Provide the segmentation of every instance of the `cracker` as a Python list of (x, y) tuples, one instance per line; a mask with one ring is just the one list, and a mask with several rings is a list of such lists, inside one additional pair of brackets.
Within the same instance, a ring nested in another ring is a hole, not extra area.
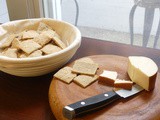
[(76, 73), (90, 75), (95, 75), (96, 72), (98, 68), (98, 64), (94, 63), (90, 63), (79, 61), (75, 61), (74, 65), (73, 66), (73, 70), (72, 71)]
[(19, 54), (18, 57), (21, 58), (27, 58), (28, 56), (27, 55), (23, 53), (24, 54)]
[(29, 57), (37, 57), (42, 56), (42, 51), (41, 50), (37, 50), (35, 51), (28, 56)]
[(55, 31), (55, 32), (54, 36), (60, 39), (61, 39), (60, 35)]
[(20, 40), (18, 38), (14, 38), (14, 41), (13, 39), (11, 48), (15, 48), (19, 49), (20, 47)]
[(9, 38), (6, 38), (6, 39), (2, 45), (1, 44), (0, 48), (5, 48), (10, 46), (13, 40), (16, 36), (13, 34), (12, 34), (7, 37)]
[(79, 85), (84, 88), (88, 86), (94, 82), (98, 79), (98, 75), (91, 76), (85, 75), (79, 75), (72, 80)]
[(34, 30), (30, 30), (28, 31), (24, 31), (22, 37), (22, 39), (32, 39), (38, 36), (39, 34)]
[(48, 44), (46, 45), (41, 49), (43, 53), (44, 52), (45, 54), (49, 54), (57, 52), (63, 50), (61, 48), (52, 44)]
[(39, 44), (32, 40), (25, 40), (27, 41), (22, 41), (20, 44), (20, 49), (24, 51), (25, 53), (29, 54), (38, 49), (42, 47), (39, 45)]
[(42, 46), (43, 46), (51, 41), (51, 39), (46, 35), (41, 34), (33, 39), (34, 41)]
[(76, 61), (80, 61), (88, 63), (94, 63), (94, 62), (91, 58), (87, 57), (83, 57), (85, 58), (82, 58)]
[(46, 24), (42, 22), (40, 22), (38, 27), (37, 30), (38, 32), (50, 29), (53, 29), (51, 27)]
[(55, 35), (55, 31), (49, 29), (47, 30), (42, 32), (41, 34), (48, 36), (50, 39), (54, 39), (53, 38)]
[(65, 67), (61, 69), (56, 73), (54, 74), (54, 78), (55, 77), (62, 81), (66, 83), (71, 83), (73, 79), (73, 78), (77, 76), (74, 72), (73, 74), (71, 70), (73, 69), (70, 67)]
[(56, 44), (63, 49), (67, 47), (66, 46), (58, 37), (53, 37), (53, 39)]
[(14, 48), (9, 48), (5, 50), (2, 52), (2, 55), (13, 58), (17, 58), (17, 54), (18, 50)]

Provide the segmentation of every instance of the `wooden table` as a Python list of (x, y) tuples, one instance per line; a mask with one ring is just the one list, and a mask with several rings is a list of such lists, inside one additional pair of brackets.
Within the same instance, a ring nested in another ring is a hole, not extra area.
[[(26, 78), (13, 76), (2, 72), (0, 72), (0, 120), (55, 120), (55, 118), (50, 109), (49, 103), (48, 100), (48, 91), (50, 83), (51, 82), (53, 73), (48, 74), (43, 76), (37, 77)], [(103, 41), (89, 38), (82, 38), (82, 42), (81, 46), (75, 55), (71, 60), (70, 62), (78, 58), (90, 55), (105, 54), (110, 54), (124, 56), (137, 55), (141, 55), (146, 56), (151, 58), (156, 62), (159, 67), (160, 65), (160, 50), (139, 47), (133, 46), (117, 43)]]

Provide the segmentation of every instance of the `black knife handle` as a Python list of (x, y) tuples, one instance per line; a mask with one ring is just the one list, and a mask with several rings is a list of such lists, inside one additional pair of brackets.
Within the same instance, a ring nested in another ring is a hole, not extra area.
[(72, 104), (68, 105), (63, 108), (63, 113), (64, 117), (69, 118), (67, 119), (72, 119), (78, 115), (94, 110), (109, 104), (110, 103), (118, 99), (119, 98), (121, 97), (113, 91), (110, 91), (102, 94), (101, 94), (85, 99)]

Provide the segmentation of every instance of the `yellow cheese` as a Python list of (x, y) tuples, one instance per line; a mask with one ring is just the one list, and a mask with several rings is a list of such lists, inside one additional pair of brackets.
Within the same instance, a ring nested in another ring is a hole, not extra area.
[(131, 80), (142, 87), (146, 90), (149, 91), (153, 89), (154, 89), (156, 78), (158, 70), (158, 68), (154, 61), (151, 59), (146, 57), (140, 56), (130, 56), (129, 59), (128, 70), (128, 74)]
[(114, 87), (121, 88), (129, 90), (133, 89), (132, 88), (133, 82), (132, 81), (124, 80), (116, 79), (114, 83)]
[(102, 83), (106, 84), (110, 86), (114, 86), (115, 79), (116, 79), (118, 75), (117, 72), (113, 71), (104, 70), (103, 72), (99, 77), (99, 82)]

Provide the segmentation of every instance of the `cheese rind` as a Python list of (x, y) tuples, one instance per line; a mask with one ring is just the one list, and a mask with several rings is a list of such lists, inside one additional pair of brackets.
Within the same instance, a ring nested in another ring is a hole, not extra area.
[(155, 86), (156, 78), (158, 70), (158, 68), (154, 61), (151, 59), (146, 57), (138, 56), (131, 56), (129, 57), (128, 68), (128, 74), (131, 80), (142, 87), (146, 90), (148, 91), (153, 90)]

